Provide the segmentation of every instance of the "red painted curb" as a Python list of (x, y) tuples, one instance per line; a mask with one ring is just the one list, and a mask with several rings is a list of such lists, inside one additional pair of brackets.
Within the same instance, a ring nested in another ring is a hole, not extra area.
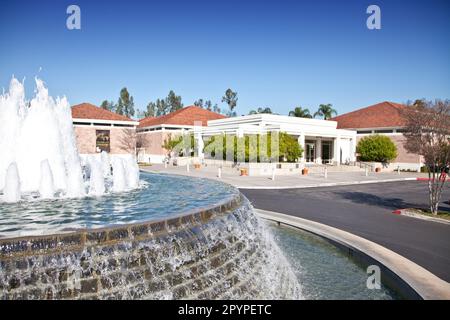
[(400, 215), (401, 214), (401, 210), (397, 209), (399, 210), (395, 210), (391, 212), (394, 214)]

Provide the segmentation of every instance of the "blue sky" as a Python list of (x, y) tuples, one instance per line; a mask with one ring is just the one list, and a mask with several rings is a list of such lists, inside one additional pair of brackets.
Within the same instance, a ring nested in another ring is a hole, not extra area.
[[(7, 0), (2, 2), (0, 14), (0, 87), (7, 88), (12, 74), (22, 80), (25, 76), (28, 96), (32, 95), (34, 86), (33, 78), (37, 75), (46, 82), (52, 95), (66, 95), (71, 103), (90, 102), (98, 105), (105, 99), (117, 101), (120, 89), (126, 86), (134, 97), (136, 106), (143, 110), (149, 101), (166, 96), (171, 89), (182, 96), (184, 105), (192, 104), (198, 98), (209, 99), (220, 104), (221, 97), (227, 88), (237, 91), (239, 99), (237, 109), (239, 115), (258, 107), (270, 107), (277, 113), (286, 114), (295, 106), (307, 107), (314, 111), (320, 103), (331, 103), (341, 113), (386, 100), (400, 102), (417, 98), (450, 98), (450, 0), (411, 1), (396, 0), (382, 1), (338, 1), (334, 0), (298, 1), (273, 0), (269, 1), (230, 0), (224, 1), (113, 1), (49, 0), (37, 1)], [(381, 7), (382, 30), (368, 30), (366, 26), (366, 9), (372, 3)], [(67, 30), (66, 25), (66, 7), (75, 3), (81, 7), (81, 30)]]

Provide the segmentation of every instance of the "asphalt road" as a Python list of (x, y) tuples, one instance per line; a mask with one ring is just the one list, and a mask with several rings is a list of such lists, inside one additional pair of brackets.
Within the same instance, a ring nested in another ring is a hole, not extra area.
[[(382, 245), (415, 262), (444, 280), (450, 283), (450, 225), (422, 220), (393, 214), (394, 209), (414, 207), (426, 207), (428, 194), (426, 182), (409, 181), (407, 182), (395, 182), (348, 186), (302, 189), (268, 190), (240, 190), (253, 204), (256, 208), (278, 212), (300, 217), (318, 222), (347, 231)], [(445, 189), (443, 199), (450, 199), (450, 189), (448, 185)], [(441, 210), (450, 211), (450, 205), (443, 204)]]

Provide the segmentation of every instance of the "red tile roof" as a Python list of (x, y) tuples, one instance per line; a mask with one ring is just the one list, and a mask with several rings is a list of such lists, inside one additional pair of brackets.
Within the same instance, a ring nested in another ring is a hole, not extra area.
[(160, 125), (184, 125), (193, 126), (195, 121), (201, 121), (203, 126), (207, 126), (207, 121), (221, 119), (226, 118), (225, 116), (202, 108), (195, 106), (189, 106), (163, 116), (157, 117), (148, 117), (140, 120), (139, 128)]
[(134, 121), (127, 117), (96, 106), (89, 103), (82, 103), (72, 107), (72, 119), (93, 119), (100, 120), (121, 121)]
[(338, 121), (338, 129), (351, 129), (374, 128), (399, 127), (405, 126), (406, 121), (401, 111), (408, 107), (401, 104), (386, 101), (335, 117), (329, 120)]

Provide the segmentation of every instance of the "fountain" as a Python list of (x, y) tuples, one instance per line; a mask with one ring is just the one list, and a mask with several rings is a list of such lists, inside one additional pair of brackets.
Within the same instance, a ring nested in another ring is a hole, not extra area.
[(20, 200), (20, 180), (19, 178), (17, 166), (15, 162), (14, 162), (9, 165), (9, 166), (7, 170), (6, 177), (6, 182), (4, 185), (4, 201), (7, 202), (16, 202)]
[[(120, 185), (115, 184), (113, 191), (109, 186), (108, 181), (113, 179), (117, 180), (111, 172), (110, 158), (116, 157), (105, 154), (89, 156), (83, 167), (77, 151), (69, 103), (66, 98), (53, 99), (40, 79), (36, 79), (36, 96), (29, 102), (25, 100), (24, 87), (17, 79), (13, 78), (10, 84), (9, 92), (0, 96), (0, 149), (2, 153), (0, 160), (0, 192), (4, 190), (0, 202), (16, 202), (29, 197), (52, 198), (56, 195), (69, 198), (90, 195), (99, 196), (112, 191), (118, 192), (139, 187), (139, 170), (133, 156), (124, 156), (117, 159), (124, 167), (120, 174), (127, 178), (127, 182)], [(16, 186), (20, 186), (20, 193), (15, 192)], [(83, 175), (83, 170), (88, 171), (89, 175)]]
[[(25, 101), (24, 88), (16, 79), (12, 79), (9, 92), (0, 96), (0, 210), (0, 299), (299, 299), (318, 295), (305, 292), (298, 279), (307, 280), (307, 288), (312, 281), (303, 275), (304, 258), (297, 259), (292, 263), (288, 259), (304, 246), (302, 241), (295, 241), (296, 246), (288, 246), (282, 251), (266, 225), (256, 217), (248, 200), (234, 187), (214, 180), (140, 172), (133, 156), (100, 154), (80, 156), (77, 152), (69, 104), (65, 98), (53, 100), (41, 80), (36, 80), (36, 97), (29, 102)], [(330, 257), (327, 252), (316, 260), (307, 262), (320, 276), (324, 259)], [(306, 242), (306, 250), (302, 250), (302, 258), (317, 251)], [(358, 279), (364, 279), (366, 273), (360, 269)], [(333, 288), (340, 288), (337, 283), (329, 281)], [(367, 293), (366, 297), (386, 297)], [(355, 267), (348, 272), (354, 279)], [(343, 262), (342, 272), (349, 267)]]
[(53, 175), (48, 160), (43, 160), (41, 163), (41, 179), (39, 189), (39, 193), (41, 198), (44, 199), (49, 199), (53, 198), (55, 192), (54, 185)]
[(233, 187), (209, 180), (141, 173), (133, 156), (101, 154), (79, 156), (77, 151), (69, 104), (66, 98), (52, 99), (41, 80), (36, 79), (36, 96), (29, 102), (25, 100), (24, 85), (13, 78), (8, 92), (0, 96), (0, 132), (0, 299), (139, 299), (224, 298), (301, 298), (301, 288), (294, 273), (264, 225), (257, 219), (248, 200)]

